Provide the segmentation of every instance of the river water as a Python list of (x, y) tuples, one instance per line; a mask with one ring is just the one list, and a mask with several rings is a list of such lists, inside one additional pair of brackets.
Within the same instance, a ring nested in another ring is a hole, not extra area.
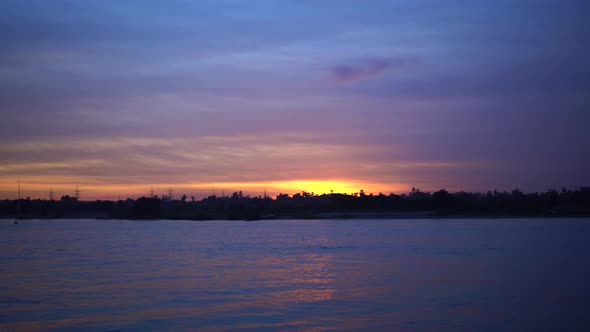
[(10, 220), (0, 220), (0, 331), (499, 331), (590, 331), (590, 219), (442, 219), (438, 220), (303, 220), (257, 221), (22, 220), (17, 226)]

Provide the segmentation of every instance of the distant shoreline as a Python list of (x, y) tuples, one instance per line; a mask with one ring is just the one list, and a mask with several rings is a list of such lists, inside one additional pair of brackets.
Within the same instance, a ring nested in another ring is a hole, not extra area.
[(63, 219), (80, 218), (98, 219), (165, 220), (171, 219), (194, 220), (238, 220), (319, 219), (418, 219), (483, 218), (489, 219), (508, 218), (543, 218), (590, 217), (590, 187), (582, 187), (576, 190), (552, 190), (542, 193), (524, 193), (520, 191), (476, 193), (459, 192), (451, 193), (443, 189), (433, 193), (413, 189), (411, 193), (399, 195), (366, 194), (362, 191), (357, 194), (327, 194), (317, 195), (305, 192), (293, 195), (280, 194), (274, 198), (263, 196), (252, 197), (239, 192), (219, 197), (214, 195), (198, 200), (193, 197), (189, 200), (185, 194), (179, 200), (168, 196), (162, 197), (145, 197), (113, 201), (83, 201), (75, 197), (64, 196), (58, 200), (25, 199), (0, 201), (0, 217), (9, 218)]
[[(260, 218), (252, 218), (248, 219), (242, 218), (177, 218), (173, 217), (167, 218), (117, 218), (106, 216), (92, 216), (84, 215), (51, 217), (27, 216), (19, 218), (19, 220), (65, 220), (78, 219), (102, 221), (103, 220), (126, 220), (149, 221), (173, 221), (177, 220), (196, 221), (270, 221), (293, 220), (423, 220), (446, 219), (485, 219), (489, 220), (498, 219), (557, 219), (561, 218), (576, 219), (590, 219), (590, 215), (553, 214), (551, 215), (507, 215), (460, 214), (442, 215), (434, 213), (425, 212), (409, 213), (326, 213), (317, 215), (301, 216), (263, 216)], [(13, 220), (15, 217), (4, 216), (0, 216), (0, 219), (9, 220)]]

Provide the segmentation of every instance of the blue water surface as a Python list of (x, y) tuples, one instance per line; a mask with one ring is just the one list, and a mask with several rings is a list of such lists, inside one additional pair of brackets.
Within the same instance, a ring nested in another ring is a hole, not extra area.
[(0, 220), (0, 331), (495, 331), (590, 331), (590, 219), (432, 219), (428, 220), (328, 220), (218, 221), (33, 220), (23, 220), (16, 226), (12, 220)]

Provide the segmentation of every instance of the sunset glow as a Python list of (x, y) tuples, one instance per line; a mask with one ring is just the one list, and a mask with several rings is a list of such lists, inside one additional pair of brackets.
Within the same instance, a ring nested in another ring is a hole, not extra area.
[(16, 197), (19, 177), (23, 196), (47, 198), (50, 188), (58, 195), (71, 195), (77, 185), (84, 199), (111, 199), (147, 195), (153, 186), (160, 196), (172, 188), (176, 194), (203, 197), (240, 190), (249, 195), (307, 192), (407, 192), (413, 187), (431, 191), (440, 189), (481, 191), (519, 189), (533, 191), (590, 184), (589, 155), (583, 147), (589, 145), (588, 112), (590, 53), (580, 32), (588, 23), (584, 1), (542, 5), (535, 1), (490, 3), (479, 1), (456, 3), (401, 1), (374, 1), (369, 7), (361, 2), (223, 1), (120, 2), (116, 1), (75, 2), (56, 0), (51, 5), (35, 0), (3, 2), (0, 21), (4, 31), (0, 65), (0, 198)]
[[(183, 195), (194, 196), (200, 199), (211, 195), (222, 196), (230, 196), (233, 192), (242, 191), (244, 195), (255, 196), (261, 196), (265, 195), (275, 196), (281, 193), (295, 194), (305, 192), (319, 195), (323, 194), (338, 193), (354, 194), (362, 190), (367, 193), (377, 193), (405, 192), (407, 184), (384, 184), (364, 182), (338, 181), (323, 181), (311, 180), (264, 182), (220, 182), (198, 183), (171, 183), (137, 184), (125, 184), (111, 185), (94, 182), (79, 178), (60, 178), (52, 179), (58, 184), (52, 184), (35, 177), (20, 178), (21, 197), (48, 198), (50, 189), (56, 199), (64, 195), (73, 196), (77, 186), (80, 191), (80, 196), (85, 199), (124, 199), (130, 197), (134, 198), (151, 195), (152, 188), (154, 194), (159, 196), (168, 195), (171, 189), (175, 197), (179, 198)], [(8, 188), (12, 186), (16, 188), (17, 184), (9, 182), (0, 182), (2, 186)], [(6, 196), (13, 198), (17, 195), (16, 191)]]

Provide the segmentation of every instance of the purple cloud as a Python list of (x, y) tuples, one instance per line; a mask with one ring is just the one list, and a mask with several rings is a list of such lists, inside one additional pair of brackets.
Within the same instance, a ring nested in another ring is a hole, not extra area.
[(331, 77), (335, 83), (346, 83), (368, 79), (374, 76), (376, 76), (392, 68), (400, 68), (416, 60), (405, 58), (390, 59), (380, 58), (370, 58), (350, 64), (347, 64), (335, 66), (330, 69)]

